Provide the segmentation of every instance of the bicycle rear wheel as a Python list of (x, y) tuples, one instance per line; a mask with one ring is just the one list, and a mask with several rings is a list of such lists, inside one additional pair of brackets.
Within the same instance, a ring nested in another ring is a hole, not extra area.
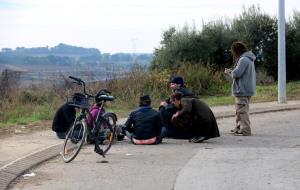
[(63, 147), (62, 156), (63, 160), (67, 163), (72, 161), (78, 154), (86, 138), (87, 130), (87, 126), (85, 121), (75, 121), (73, 125), (69, 130), (66, 136)]
[(115, 115), (112, 113), (106, 113), (102, 116), (106, 119), (99, 125), (101, 125), (99, 131), (98, 135), (97, 139), (98, 138), (100, 142), (99, 145), (95, 144), (95, 146), (97, 146), (102, 150), (104, 155), (109, 151), (112, 145), (116, 135), (116, 123), (117, 119)]

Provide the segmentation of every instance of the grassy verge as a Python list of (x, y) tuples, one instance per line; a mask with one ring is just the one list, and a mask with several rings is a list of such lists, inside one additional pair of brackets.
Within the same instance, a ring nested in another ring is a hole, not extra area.
[[(256, 95), (252, 98), (252, 102), (255, 103), (264, 102), (277, 101), (278, 92), (277, 88), (277, 84), (273, 83), (275, 84), (267, 85), (258, 85), (256, 91)], [(217, 96), (205, 96), (201, 98), (203, 100), (209, 104), (210, 106), (234, 104), (234, 99), (235, 98), (230, 95), (230, 89), (228, 93), (229, 94)], [(295, 82), (291, 82), (287, 83), (287, 99), (290, 100), (300, 100), (300, 81), (293, 81)], [(224, 89), (228, 89), (228, 86), (227, 88)]]
[[(36, 121), (45, 120), (52, 120), (52, 119), (57, 108), (65, 102), (64, 96), (60, 95), (52, 94), (49, 92), (41, 92), (45, 98), (36, 98), (34, 93), (32, 94), (26, 94), (27, 98), (16, 101), (19, 98), (11, 97), (6, 100), (8, 101), (2, 101), (0, 107), (1, 107), (0, 114), (0, 127), (4, 125), (13, 125), (20, 124), (25, 125)], [(111, 108), (107, 111), (112, 111), (116, 113), (119, 118), (127, 117), (129, 112), (138, 106), (138, 98), (140, 94), (136, 94), (129, 90), (127, 91), (133, 93), (129, 96), (127, 95), (121, 96), (121, 95), (125, 88), (121, 88), (119, 92), (119, 98), (111, 104)], [(211, 106), (234, 104), (234, 99), (231, 95), (231, 86), (229, 82), (223, 85), (215, 94), (209, 92), (210, 95), (200, 95), (200, 98), (206, 102)], [(261, 85), (257, 86), (257, 94), (253, 97), (252, 102), (258, 102), (277, 101), (277, 84), (275, 83), (270, 85)], [(295, 81), (287, 84), (287, 96), (288, 100), (300, 100), (300, 81)], [(158, 107), (160, 101), (167, 97), (163, 96), (158, 92), (149, 90), (148, 92), (152, 97), (153, 107)], [(17, 97), (24, 97), (24, 92), (14, 94)], [(168, 88), (162, 86), (161, 89), (165, 89)], [(95, 89), (100, 89), (98, 85)], [(115, 87), (111, 88), (115, 90)], [(166, 89), (164, 93), (166, 94)]]

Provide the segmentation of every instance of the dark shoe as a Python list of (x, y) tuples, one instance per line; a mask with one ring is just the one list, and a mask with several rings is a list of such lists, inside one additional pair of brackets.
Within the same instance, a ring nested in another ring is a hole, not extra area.
[(198, 143), (203, 142), (205, 140), (210, 139), (208, 137), (198, 136), (194, 136), (196, 137), (191, 137), (193, 138), (189, 139), (189, 142)]
[(70, 139), (73, 144), (76, 144), (81, 140), (74, 137), (73, 137), (71, 138)]
[(117, 140), (120, 141), (122, 141), (124, 139), (125, 135), (121, 134), (118, 134), (117, 136)]
[(234, 133), (238, 132), (238, 129), (231, 129), (230, 132), (234, 134)]
[(87, 137), (87, 143), (90, 144), (94, 144), (95, 141), (93, 137), (91, 136), (93, 135), (88, 134)]
[(239, 132), (235, 132), (234, 135), (235, 136), (251, 136), (251, 134), (247, 134), (237, 131)]
[(235, 133), (236, 133), (240, 130), (240, 126), (239, 125), (234, 128), (235, 129), (230, 130), (230, 132), (234, 134)]

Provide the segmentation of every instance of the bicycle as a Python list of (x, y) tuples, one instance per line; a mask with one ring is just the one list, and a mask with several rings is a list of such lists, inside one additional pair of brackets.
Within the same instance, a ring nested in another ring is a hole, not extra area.
[[(85, 82), (79, 78), (69, 76), (70, 79), (74, 80), (74, 84), (75, 83), (83, 87), (83, 93), (74, 93), (72, 97), (72, 101), (68, 101), (70, 106), (71, 105), (79, 108), (79, 113), (76, 117), (74, 122), (67, 134), (63, 145), (63, 149), (61, 154), (63, 159), (65, 163), (71, 162), (78, 154), (82, 147), (85, 142), (90, 141), (94, 141), (95, 146), (94, 151), (104, 157), (106, 153), (110, 150), (114, 139), (116, 135), (116, 125), (117, 117), (115, 113), (109, 112), (101, 112), (105, 101), (113, 101), (114, 97), (109, 95), (109, 91), (105, 89), (102, 89), (94, 96), (87, 93), (86, 90)], [(101, 104), (95, 120), (93, 124), (94, 128), (90, 130), (87, 124), (87, 119), (90, 113), (89, 110), (89, 98), (95, 98), (100, 102), (95, 102)]]

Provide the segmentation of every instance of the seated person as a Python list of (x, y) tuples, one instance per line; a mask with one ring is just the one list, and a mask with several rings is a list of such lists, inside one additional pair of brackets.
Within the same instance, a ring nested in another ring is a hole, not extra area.
[[(87, 118), (87, 122), (90, 132), (95, 126), (95, 122), (97, 118), (98, 114), (100, 115), (105, 113), (106, 111), (105, 109), (109, 108), (110, 104), (110, 101), (102, 101), (99, 97), (102, 95), (109, 95), (110, 92), (109, 91), (105, 89), (102, 89), (96, 94), (95, 99), (95, 103), (90, 109), (90, 113)], [(120, 131), (118, 128), (117, 133), (117, 138), (119, 141), (123, 139), (124, 137), (125, 136), (118, 131)], [(88, 143), (94, 143), (94, 141), (88, 134), (88, 138), (87, 139)]]
[(157, 144), (161, 143), (162, 139), (160, 135), (161, 129), (161, 120), (159, 112), (158, 112), (151, 107), (151, 101), (150, 96), (146, 95), (140, 97), (140, 103), (139, 108), (129, 114), (129, 116), (127, 120), (123, 126), (123, 129), (126, 134), (127, 137), (130, 138), (132, 143), (135, 144)]
[[(176, 127), (172, 121), (171, 120), (172, 116), (178, 111), (178, 108), (171, 103), (169, 98), (167, 100), (160, 103), (159, 111), (161, 115), (162, 121), (162, 136), (165, 137), (173, 138), (178, 139), (186, 139), (190, 137), (190, 136), (191, 135), (181, 128)], [(170, 89), (171, 87), (173, 93), (178, 92), (182, 93), (184, 97), (194, 97), (194, 96), (186, 87), (184, 83), (185, 83), (183, 78), (179, 76), (174, 76), (170, 82)], [(188, 117), (187, 115), (185, 116), (181, 116), (184, 117)]]
[(76, 113), (75, 106), (71, 105), (70, 106), (68, 101), (67, 103), (63, 104), (56, 112), (53, 121), (52, 126), (52, 130), (56, 132), (58, 138), (63, 139), (65, 139), (65, 137), (69, 129), (72, 125), (75, 119), (76, 115)]
[[(192, 142), (197, 143), (201, 142), (210, 138), (218, 137), (220, 136), (218, 126), (214, 115), (209, 106), (200, 100), (196, 98), (186, 98), (180, 93), (176, 93), (171, 96), (173, 104), (179, 109), (172, 117), (172, 121), (175, 125), (186, 129), (190, 133), (191, 137), (189, 141)], [(189, 118), (181, 117), (185, 115), (189, 115)]]

